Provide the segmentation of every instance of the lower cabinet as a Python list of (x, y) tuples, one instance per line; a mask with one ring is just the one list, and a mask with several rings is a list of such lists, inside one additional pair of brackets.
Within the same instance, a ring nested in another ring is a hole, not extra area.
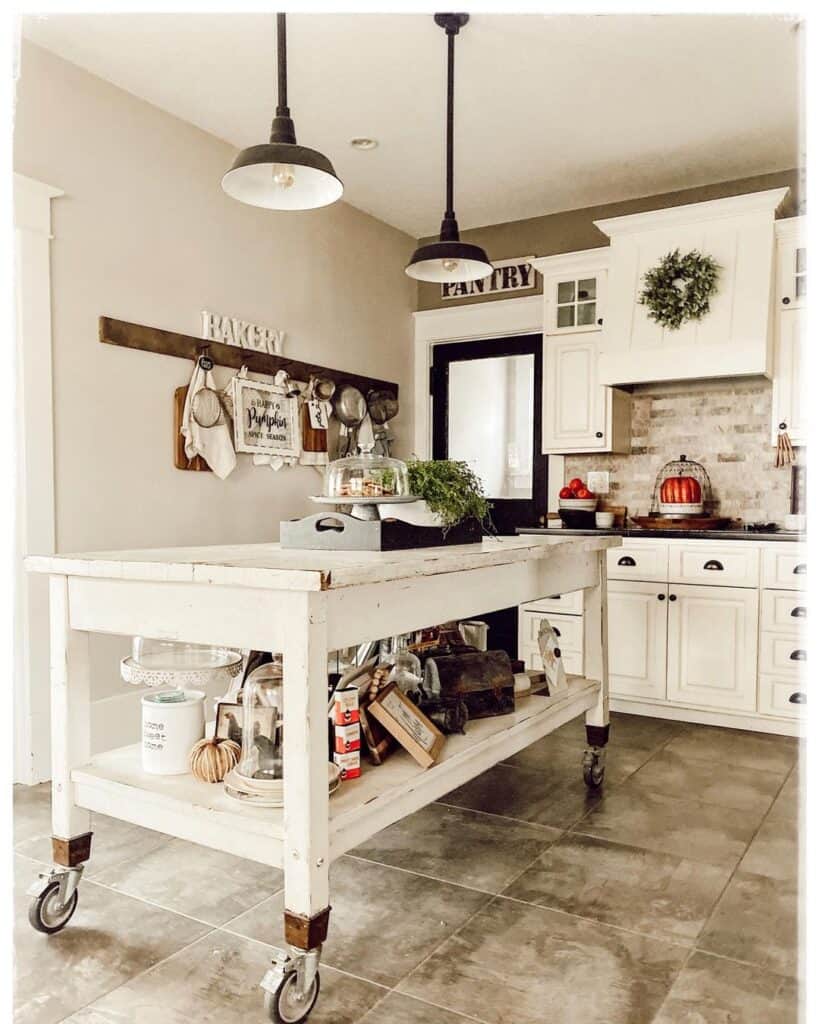
[(669, 584), (668, 603), (667, 697), (669, 701), (723, 709), (732, 709), (752, 712), (756, 710), (758, 591), (752, 589)]
[(608, 584), (608, 629), (610, 690), (612, 694), (653, 700), (666, 698), (666, 661), (668, 605), (666, 584), (644, 582), (611, 580)]

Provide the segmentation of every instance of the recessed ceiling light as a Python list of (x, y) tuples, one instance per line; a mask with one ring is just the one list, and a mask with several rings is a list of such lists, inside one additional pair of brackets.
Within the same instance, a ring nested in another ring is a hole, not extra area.
[(356, 137), (350, 140), (350, 145), (354, 148), (360, 150), (370, 150), (374, 149), (378, 146), (378, 142), (376, 139), (365, 137)]

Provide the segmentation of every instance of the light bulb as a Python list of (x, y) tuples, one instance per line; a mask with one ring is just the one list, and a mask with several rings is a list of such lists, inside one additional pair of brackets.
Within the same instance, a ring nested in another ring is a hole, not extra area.
[(296, 178), (294, 167), (289, 164), (272, 164), (272, 179), (274, 184), (284, 189), (290, 188), (295, 184)]
[(454, 259), (446, 259), (442, 261), (443, 269), (449, 273), (455, 273), (459, 268), (460, 264), (458, 260)]

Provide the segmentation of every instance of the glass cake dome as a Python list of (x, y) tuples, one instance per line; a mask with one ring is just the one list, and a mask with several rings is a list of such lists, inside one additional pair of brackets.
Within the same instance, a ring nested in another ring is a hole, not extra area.
[(407, 467), (403, 461), (385, 456), (373, 454), (372, 447), (361, 445), (359, 454), (346, 456), (330, 463), (325, 474), (324, 496), (328, 498), (353, 499), (386, 499), (410, 496)]

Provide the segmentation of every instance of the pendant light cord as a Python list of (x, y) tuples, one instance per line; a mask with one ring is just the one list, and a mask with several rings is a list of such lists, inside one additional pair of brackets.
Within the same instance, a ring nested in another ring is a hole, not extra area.
[(288, 107), (287, 86), (287, 54), (286, 31), (286, 17), (285, 13), (278, 13), (277, 18), (277, 54), (278, 76), (278, 101), (276, 111), (276, 117), (290, 117), (290, 112)]
[(454, 115), (454, 52), (455, 32), (448, 29), (447, 34), (448, 51), (447, 74), (447, 128), (446, 151), (446, 206), (445, 217), (454, 218), (454, 207), (453, 168), (454, 162), (453, 151)]

